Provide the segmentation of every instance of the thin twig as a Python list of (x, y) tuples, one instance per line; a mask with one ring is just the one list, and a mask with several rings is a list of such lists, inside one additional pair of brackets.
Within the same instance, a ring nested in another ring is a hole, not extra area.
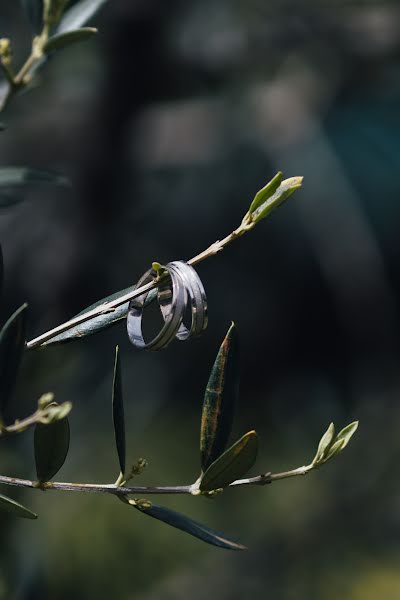
[(24, 431), (31, 426), (37, 424), (40, 420), (41, 411), (37, 411), (24, 419), (16, 421), (12, 424), (7, 426), (3, 425), (0, 428), (0, 435), (4, 435), (14, 433), (19, 433)]
[[(40, 489), (45, 491), (50, 490), (92, 493), (101, 493), (110, 494), (118, 496), (165, 494), (171, 495), (182, 494), (199, 495), (194, 485), (160, 486), (118, 486), (114, 484), (91, 484), (56, 482), (47, 482), (43, 483), (37, 481), (4, 476), (0, 476), (0, 484), (25, 488), (29, 488)], [(263, 485), (271, 483), (274, 481), (292, 477), (305, 475), (313, 469), (312, 465), (290, 471), (274, 474), (269, 473), (263, 474), (253, 478), (237, 480), (231, 483), (228, 487), (252, 485)]]

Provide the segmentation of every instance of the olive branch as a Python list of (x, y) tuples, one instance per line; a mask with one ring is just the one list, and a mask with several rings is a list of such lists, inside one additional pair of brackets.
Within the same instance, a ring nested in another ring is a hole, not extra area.
[[(0, 437), (20, 433), (34, 426), (34, 450), (37, 480), (30, 480), (0, 475), (0, 485), (43, 490), (109, 494), (144, 514), (166, 523), (211, 544), (228, 549), (241, 550), (244, 546), (179, 513), (153, 503), (146, 497), (157, 494), (183, 494), (213, 498), (219, 496), (228, 488), (243, 486), (262, 486), (283, 479), (305, 475), (327, 463), (344, 449), (357, 429), (359, 422), (353, 422), (336, 434), (334, 424), (330, 425), (321, 439), (315, 456), (310, 464), (280, 473), (265, 472), (257, 476), (247, 477), (256, 462), (258, 451), (258, 437), (255, 429), (246, 433), (232, 445), (228, 446), (238, 394), (238, 337), (235, 325), (231, 325), (218, 352), (205, 390), (200, 429), (200, 473), (190, 485), (152, 486), (128, 485), (131, 481), (141, 475), (148, 463), (142, 457), (127, 469), (122, 373), (118, 346), (115, 351), (112, 385), (112, 415), (119, 473), (115, 483), (97, 484), (57, 482), (53, 480), (67, 458), (70, 442), (69, 413), (73, 407), (70, 402), (56, 403), (52, 394), (44, 394), (38, 401), (36, 410), (27, 417), (8, 423), (5, 416), (17, 381), (20, 364), (25, 351), (78, 340), (101, 331), (126, 317), (130, 300), (156, 288), (167, 275), (158, 263), (153, 263), (156, 275), (151, 282), (139, 288), (133, 285), (95, 303), (71, 319), (31, 340), (26, 340), (27, 304), (22, 305), (6, 322), (0, 332)], [(67, 10), (68, 0), (24, 0), (25, 9), (37, 34), (33, 38), (30, 54), (18, 70), (14, 66), (11, 40), (0, 38), (0, 62), (5, 79), (0, 89), (0, 110), (4, 110), (13, 97), (22, 90), (29, 89), (36, 76), (51, 56), (71, 45), (94, 37), (98, 30), (84, 25), (107, 0), (81, 0)], [(251, 230), (302, 186), (302, 177), (284, 178), (279, 171), (273, 179), (257, 192), (239, 226), (232, 232), (189, 260), (187, 264), (196, 265), (220, 252), (233, 241)], [(0, 208), (19, 202), (18, 190), (26, 184), (43, 184), (68, 185), (68, 181), (60, 175), (23, 167), (0, 168)], [(0, 510), (18, 517), (37, 519), (36, 514), (11, 498), (0, 494)], [(3, 262), (0, 248), (0, 283), (2, 288)]]

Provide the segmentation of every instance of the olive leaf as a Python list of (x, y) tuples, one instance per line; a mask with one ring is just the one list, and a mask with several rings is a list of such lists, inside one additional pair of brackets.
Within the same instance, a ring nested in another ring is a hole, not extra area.
[(238, 343), (236, 326), (232, 323), (223, 341), (213, 365), (205, 393), (202, 413), (200, 439), (201, 465), (203, 472), (222, 454), (226, 447), (232, 424), (235, 402), (238, 395), (239, 382), (238, 369)]
[(358, 428), (359, 423), (360, 422), (356, 421), (351, 423), (345, 427), (338, 433), (336, 437), (336, 441), (342, 441), (343, 445), (341, 446), (341, 450), (345, 448), (354, 434)]
[(337, 440), (333, 442), (326, 454), (325, 458), (322, 462), (322, 464), (327, 462), (327, 461), (331, 459), (343, 449), (344, 444), (343, 440)]
[(255, 431), (250, 431), (243, 436), (210, 465), (202, 477), (198, 488), (202, 491), (211, 491), (220, 488), (224, 488), (234, 481), (243, 477), (255, 463), (258, 451), (258, 437)]
[(85, 41), (92, 37), (97, 33), (97, 29), (88, 27), (87, 27), (59, 34), (49, 38), (43, 48), (44, 54), (49, 54), (53, 52), (64, 48), (79, 42)]
[(283, 178), (283, 172), (278, 172), (271, 181), (267, 183), (264, 187), (257, 192), (251, 204), (249, 209), (249, 213), (252, 214), (257, 209), (269, 198), (274, 194), (281, 183)]
[(357, 429), (359, 422), (355, 421), (345, 427), (334, 437), (335, 429), (333, 423), (331, 423), (328, 429), (322, 437), (320, 441), (318, 449), (311, 466), (316, 468), (324, 464), (342, 451), (347, 445)]
[(0, 207), (8, 207), (22, 200), (23, 196), (20, 189), (23, 186), (30, 184), (49, 184), (61, 186), (70, 186), (69, 180), (65, 177), (55, 173), (33, 169), (26, 167), (15, 167), (11, 166), (0, 168)]
[(57, 28), (57, 33), (65, 33), (80, 28), (92, 18), (97, 13), (107, 0), (81, 0), (64, 13)]
[[(292, 177), (281, 182), (272, 195), (265, 194), (266, 197), (260, 202), (256, 202), (257, 206), (250, 214), (250, 219), (253, 224), (257, 223), (268, 216), (271, 212), (279, 206), (297, 190), (302, 186), (303, 177)], [(280, 174), (278, 173), (276, 177), (267, 185), (271, 185)]]
[[(54, 420), (47, 424), (39, 423), (36, 424), (34, 434), (34, 449), (36, 469), (38, 480), (41, 482), (49, 481), (60, 469), (64, 463), (68, 453), (70, 440), (70, 428), (67, 416), (65, 416), (60, 419)], [(58, 407), (57, 403), (53, 403), (47, 408)]]
[(181, 530), (205, 542), (225, 549), (236, 550), (245, 550), (246, 547), (236, 542), (227, 539), (224, 535), (213, 530), (189, 518), (182, 514), (165, 507), (160, 506), (147, 502), (143, 501), (136, 503), (134, 500), (129, 503), (145, 514), (166, 523), (171, 526)]
[(22, 505), (14, 500), (6, 496), (0, 494), (0, 511), (9, 513), (15, 516), (25, 518), (33, 519), (37, 519), (37, 514), (34, 513), (27, 508)]
[(121, 372), (119, 357), (119, 347), (116, 345), (115, 354), (115, 358), (112, 389), (112, 402), (113, 422), (116, 446), (119, 460), (121, 475), (124, 476), (126, 467), (126, 452), (125, 429), (124, 409), (122, 389)]
[[(84, 28), (85, 23), (93, 17), (107, 0), (81, 0), (73, 5), (70, 9), (65, 12), (54, 31), (54, 35), (50, 39), (45, 45), (44, 54), (41, 59), (37, 60), (30, 70), (29, 74), (31, 78), (47, 63), (50, 58), (49, 54), (54, 50), (61, 48), (73, 42), (82, 41), (93, 35), (96, 30), (89, 28)], [(8, 87), (4, 92), (4, 97), (6, 96)], [(3, 103), (0, 99), (0, 108)], [(0, 98), (3, 96), (0, 91)]]
[[(127, 316), (129, 304), (129, 301), (116, 308), (102, 314), (96, 316), (65, 331), (42, 343), (41, 347), (71, 342), (99, 332), (113, 325)], [(134, 290), (135, 286), (133, 285), (100, 300), (89, 306), (77, 314), (74, 318), (78, 316), (83, 315), (102, 305), (117, 299)], [(157, 296), (157, 290), (151, 290), (148, 295), (145, 305), (147, 305)]]
[(6, 407), (8, 403), (16, 383), (19, 367), (25, 346), (26, 328), (26, 312), (27, 304), (23, 304), (7, 321), (0, 332), (0, 415), (3, 416)]
[(326, 431), (320, 440), (316, 455), (313, 460), (312, 464), (317, 465), (324, 461), (331, 446), (334, 439), (335, 431), (335, 427), (333, 423), (331, 423)]

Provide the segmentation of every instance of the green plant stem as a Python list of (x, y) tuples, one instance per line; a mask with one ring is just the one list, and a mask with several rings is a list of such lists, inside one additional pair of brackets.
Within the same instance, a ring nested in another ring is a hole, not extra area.
[(4, 111), (7, 105), (16, 92), (26, 86), (29, 81), (29, 76), (32, 69), (38, 61), (42, 60), (43, 56), (43, 49), (49, 37), (49, 25), (45, 24), (40, 35), (33, 40), (31, 53), (16, 75), (14, 76), (10, 67), (6, 70), (3, 64), (3, 67), (9, 85), (9, 88), (0, 107), (0, 112)]
[[(105, 313), (113, 312), (116, 308), (145, 293), (157, 287), (159, 280), (158, 279), (132, 291), (110, 302), (105, 303), (81, 315), (79, 315), (33, 339), (27, 343), (27, 348), (32, 349), (36, 348), (57, 335), (67, 331), (72, 328), (80, 324)], [(205, 250), (189, 260), (187, 263), (193, 266), (210, 257), (214, 256), (225, 248), (231, 242), (245, 233), (249, 228), (243, 225), (221, 240), (216, 241)]]
[[(173, 495), (180, 494), (199, 495), (194, 485), (162, 486), (119, 486), (115, 484), (89, 484), (57, 482), (48, 482), (42, 483), (37, 481), (4, 476), (0, 476), (0, 484), (25, 488), (31, 488), (45, 490), (69, 491), (73, 492), (94, 493), (104, 493), (119, 496), (164, 494)], [(253, 478), (236, 480), (227, 487), (233, 487), (251, 485), (265, 485), (275, 481), (292, 477), (305, 475), (313, 469), (312, 465), (276, 474), (269, 473), (263, 474)]]
[(317, 467), (311, 464), (309, 465), (300, 467), (296, 469), (289, 471), (274, 474), (270, 473), (263, 474), (252, 478), (237, 480), (231, 483), (230, 486), (243, 485), (264, 485), (280, 480), (298, 476), (304, 476)]
[(14, 85), (17, 90), (23, 84), (24, 80), (29, 74), (30, 70), (32, 69), (36, 62), (42, 58), (42, 56), (37, 55), (33, 52), (28, 58), (20, 70), (16, 75), (14, 79)]
[(19, 433), (25, 431), (29, 427), (34, 425), (40, 421), (40, 417), (43, 411), (37, 410), (37, 411), (25, 419), (19, 420), (12, 424), (7, 426), (3, 425), (0, 428), (0, 436), (15, 433)]

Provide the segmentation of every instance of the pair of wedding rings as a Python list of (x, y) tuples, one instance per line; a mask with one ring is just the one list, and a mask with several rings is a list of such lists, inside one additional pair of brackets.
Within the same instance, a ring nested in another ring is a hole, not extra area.
[[(162, 267), (169, 273), (161, 278), (155, 296), (153, 290), (146, 292), (130, 301), (127, 320), (127, 330), (130, 341), (139, 350), (145, 349), (155, 351), (165, 348), (175, 337), (182, 341), (201, 334), (206, 329), (208, 321), (207, 312), (207, 301), (205, 291), (201, 281), (195, 269), (184, 261), (173, 261)], [(165, 323), (157, 335), (150, 342), (145, 342), (142, 330), (142, 320), (144, 307), (156, 297)], [(140, 278), (135, 287), (138, 288), (154, 280), (154, 272), (151, 268)], [(183, 320), (187, 307), (190, 307), (191, 321), (189, 329), (184, 325)]]

